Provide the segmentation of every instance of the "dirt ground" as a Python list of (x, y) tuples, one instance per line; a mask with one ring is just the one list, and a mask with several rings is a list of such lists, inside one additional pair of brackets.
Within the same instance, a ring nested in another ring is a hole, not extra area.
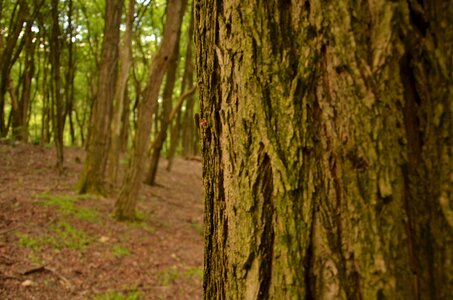
[(201, 184), (201, 165), (199, 161), (176, 159), (171, 172), (165, 171), (166, 161), (161, 161), (157, 177), (157, 185), (152, 187), (144, 185), (140, 194), (138, 213), (140, 221), (131, 223), (117, 223), (110, 216), (114, 203), (114, 198), (79, 196), (75, 193), (75, 185), (83, 164), (84, 150), (77, 148), (66, 148), (65, 153), (65, 172), (60, 176), (55, 168), (55, 152), (53, 148), (22, 144), (10, 145), (0, 143), (0, 299), (180, 299), (201, 299), (202, 292), (203, 254), (203, 208)]

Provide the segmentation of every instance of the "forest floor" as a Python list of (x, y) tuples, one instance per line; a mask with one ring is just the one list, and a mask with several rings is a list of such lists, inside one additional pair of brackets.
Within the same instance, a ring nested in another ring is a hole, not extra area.
[(202, 294), (203, 254), (203, 211), (201, 173), (201, 165), (198, 161), (175, 159), (171, 173), (165, 170), (166, 161), (161, 159), (156, 186), (142, 186), (137, 212), (140, 221), (129, 223), (120, 223), (110, 218), (115, 199), (76, 195), (75, 186), (83, 165), (84, 151), (79, 148), (65, 148), (65, 172), (60, 176), (55, 167), (56, 156), (53, 148), (22, 144), (12, 145), (0, 144), (0, 299), (91, 299), (96, 300), (147, 299), (200, 299)]

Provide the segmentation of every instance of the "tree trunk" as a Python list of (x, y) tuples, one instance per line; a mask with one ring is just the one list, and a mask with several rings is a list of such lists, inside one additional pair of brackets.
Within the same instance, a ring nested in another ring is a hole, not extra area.
[(91, 119), (90, 133), (87, 146), (87, 155), (82, 173), (79, 182), (79, 192), (103, 195), (107, 193), (105, 178), (105, 173), (107, 161), (107, 154), (109, 150), (110, 127), (110, 123), (112, 115), (112, 105), (117, 75), (118, 54), (121, 18), (123, 4), (123, 0), (111, 0), (106, 2), (105, 22), (102, 55), (102, 62), (100, 67), (99, 86), (96, 100), (93, 109)]
[(202, 136), (203, 167), (205, 195), (205, 258), (204, 299), (449, 299), (453, 286), (453, 84), (453, 1), (303, 1), (196, 1), (196, 49), (201, 105), (200, 129)]
[(64, 159), (64, 149), (63, 151), (64, 144), (63, 140), (64, 126), (64, 98), (62, 92), (62, 88), (60, 70), (60, 49), (61, 44), (58, 6), (59, 2), (58, 0), (52, 0), (52, 7), (51, 11), (52, 17), (52, 23), (51, 36), (49, 40), (50, 48), (50, 56), (52, 79), (52, 93), (51, 97), (52, 101), (51, 110), (53, 130), (53, 135), (56, 148), (57, 158), (57, 168), (62, 171)]
[[(195, 143), (196, 137), (196, 132), (194, 124), (194, 109), (195, 101), (194, 96), (188, 99), (185, 109), (183, 132), (182, 131), (183, 143), (183, 155), (187, 157), (195, 155), (196, 151)], [(186, 53), (185, 72), (184, 77), (184, 81), (187, 86), (192, 86), (193, 84), (194, 71), (193, 70), (193, 43), (189, 43)], [(192, 21), (188, 31), (189, 39), (193, 40), (194, 23), (192, 17)]]
[[(160, 117), (160, 127), (151, 149), (151, 160), (149, 166), (148, 172), (146, 176), (145, 183), (152, 186), (155, 182), (156, 175), (162, 148), (167, 138), (167, 131), (169, 124), (167, 122), (172, 109), (173, 93), (176, 80), (176, 73), (178, 68), (179, 48), (181, 32), (181, 26), (177, 32), (176, 42), (173, 49), (166, 75), (166, 81), (162, 98), (162, 111)], [(181, 23), (182, 25), (182, 18)]]
[[(183, 140), (193, 138), (194, 125), (193, 120), (193, 111), (194, 97), (190, 96), (185, 106), (184, 123), (184, 127), (181, 126), (181, 117), (182, 113), (180, 111), (177, 117), (176, 123), (172, 131), (170, 147), (169, 152), (167, 157), (168, 161), (167, 167), (167, 171), (171, 170), (173, 159), (176, 153), (176, 150), (180, 140), (181, 130), (183, 133)], [(188, 35), (188, 41), (186, 51), (184, 71), (183, 78), (181, 84), (181, 93), (183, 93), (188, 86), (193, 86), (193, 57), (192, 53), (193, 43), (193, 29), (194, 25), (193, 10), (193, 5), (191, 9), (189, 28), (187, 33)], [(189, 117), (191, 120), (190, 124), (186, 121)], [(187, 147), (183, 149), (186, 151)]]
[(73, 13), (73, 0), (68, 0), (68, 11), (67, 15), (68, 21), (67, 35), (68, 45), (68, 63), (66, 73), (65, 95), (66, 101), (66, 109), (64, 115), (64, 121), (68, 116), (69, 125), (71, 140), (72, 145), (75, 145), (76, 141), (74, 124), (72, 116), (74, 108), (74, 88), (75, 72), (74, 49), (73, 42), (74, 36)]
[[(42, 117), (41, 124), (41, 132), (40, 145), (44, 145), (50, 142), (51, 135), (50, 132), (50, 100), (49, 91), (50, 89), (48, 85), (49, 69), (46, 65), (48, 62), (48, 58), (44, 55), (43, 62), (43, 66), (42, 75), (43, 79), (41, 83), (43, 84), (41, 88), (43, 92), (42, 103), (42, 108), (41, 113)], [(46, 50), (46, 48), (43, 49)]]
[(13, 85), (15, 85), (10, 78), (8, 81), (8, 92), (9, 90), (11, 100), (12, 118), (13, 138), (27, 143), (28, 137), (28, 116), (31, 99), (32, 80), (35, 70), (34, 56), (35, 48), (35, 44), (33, 40), (35, 36), (32, 31), (32, 23), (28, 22), (25, 29), (24, 40), (25, 53), (24, 58), (23, 71), (18, 80), (16, 89)]
[(184, 12), (184, 6), (185, 0), (175, 0), (173, 1), (168, 1), (167, 12), (167, 17), (164, 31), (164, 35), (160, 46), (152, 61), (150, 69), (148, 82), (145, 92), (145, 96), (139, 104), (138, 113), (137, 130), (134, 139), (134, 144), (128, 168), (124, 177), (120, 193), (115, 204), (114, 217), (119, 220), (135, 219), (135, 208), (143, 175), (143, 163), (148, 145), (152, 119), (151, 118), (156, 105), (159, 94), (160, 86), (174, 49), (174, 45), (177, 41), (177, 33), (180, 27)]
[(20, 0), (14, 5), (19, 6), (16, 14), (12, 14), (8, 32), (5, 44), (0, 55), (0, 127), (0, 138), (6, 136), (8, 132), (7, 131), (4, 109), (5, 103), (5, 96), (10, 76), (11, 69), (18, 57), (21, 50), (21, 48), (17, 46), (17, 42), (25, 24), (26, 24), (26, 20), (29, 15), (29, 10), (27, 2), (24, 0)]
[(122, 48), (120, 50), (120, 69), (115, 91), (115, 102), (112, 122), (111, 131), (111, 145), (108, 156), (108, 176), (110, 184), (116, 184), (117, 180), (118, 167), (121, 147), (121, 133), (123, 110), (124, 112), (125, 94), (127, 91), (127, 83), (129, 71), (132, 60), (132, 29), (135, 9), (134, 8), (135, 0), (129, 0), (129, 4), (126, 19), (126, 31), (124, 37)]

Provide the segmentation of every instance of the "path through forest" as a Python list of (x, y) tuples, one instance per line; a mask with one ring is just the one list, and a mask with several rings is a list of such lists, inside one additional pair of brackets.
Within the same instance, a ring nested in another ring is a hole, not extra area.
[(200, 299), (202, 290), (203, 238), (203, 209), (201, 185), (201, 164), (197, 161), (179, 159), (174, 162), (172, 173), (165, 170), (166, 162), (162, 160), (157, 177), (158, 185), (151, 187), (145, 185), (141, 192), (138, 208), (141, 221), (132, 223), (117, 223), (110, 216), (114, 203), (113, 199), (76, 196), (75, 185), (83, 164), (84, 152), (81, 148), (65, 148), (65, 172), (60, 177), (55, 167), (56, 158), (54, 148), (23, 144), (12, 145), (0, 144), (0, 299)]

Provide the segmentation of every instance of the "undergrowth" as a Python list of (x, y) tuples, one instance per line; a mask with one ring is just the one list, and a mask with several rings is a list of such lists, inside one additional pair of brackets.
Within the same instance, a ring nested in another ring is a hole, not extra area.
[(49, 246), (55, 249), (59, 249), (68, 248), (83, 251), (92, 240), (93, 242), (93, 237), (90, 236), (85, 232), (74, 227), (69, 223), (64, 221), (60, 221), (55, 224), (51, 225), (51, 233), (47, 235), (36, 237), (26, 234), (22, 233), (18, 233), (19, 243), (22, 247), (28, 248), (36, 252), (40, 250), (44, 246)]
[(101, 293), (94, 296), (91, 300), (138, 300), (143, 299), (143, 294), (140, 292), (135, 290), (127, 292), (126, 294), (113, 290), (108, 290), (107, 292)]
[(58, 195), (42, 194), (37, 197), (44, 200), (41, 204), (45, 206), (56, 206), (62, 214), (75, 215), (78, 219), (87, 221), (92, 222), (96, 221), (98, 218), (98, 214), (94, 211), (90, 209), (84, 208), (77, 205), (74, 203), (80, 200), (86, 199), (86, 196), (82, 195), (73, 196), (67, 195)]

